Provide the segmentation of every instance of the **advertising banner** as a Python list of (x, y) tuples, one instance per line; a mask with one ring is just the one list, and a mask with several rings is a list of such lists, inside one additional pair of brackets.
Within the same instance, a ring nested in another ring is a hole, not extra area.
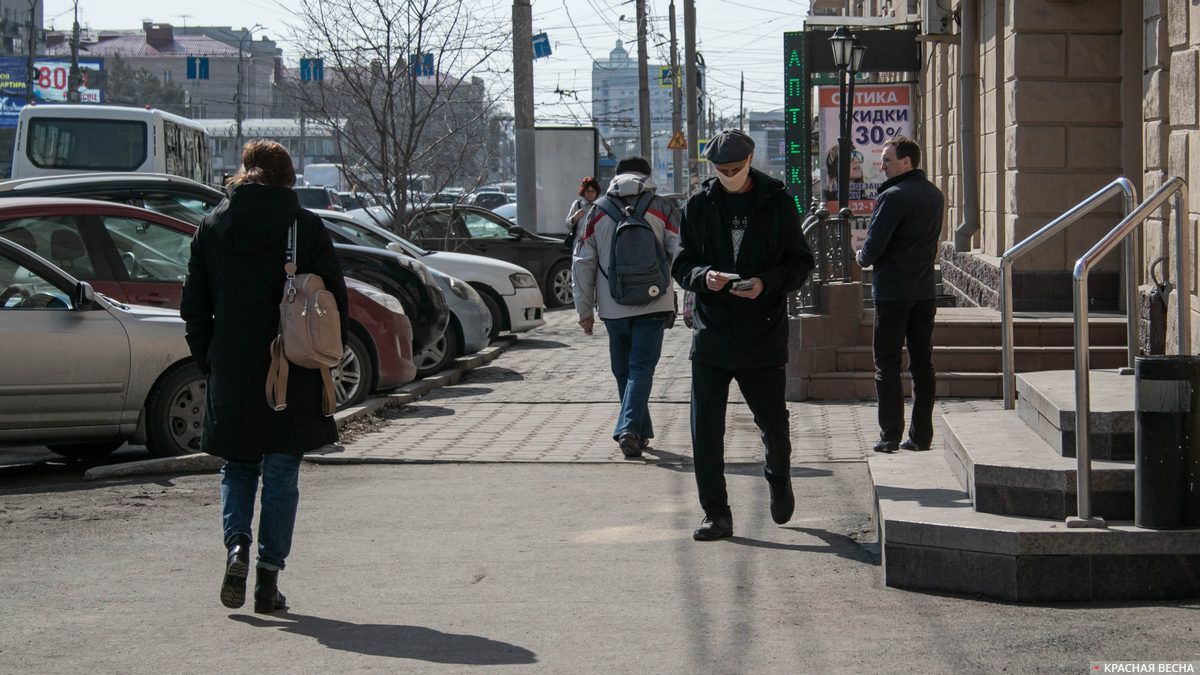
[[(26, 104), (26, 89), (27, 58), (23, 56), (0, 57), (0, 128), (14, 128), (17, 124), (20, 109)], [(70, 68), (70, 60), (58, 57), (42, 57), (35, 60), (34, 93), (36, 101), (40, 103), (66, 103), (67, 92)], [(80, 103), (102, 103), (104, 99), (99, 82), (104, 59), (81, 59), (79, 63), (81, 74)]]
[[(868, 216), (873, 212), (878, 186), (887, 179), (883, 173), (880, 157), (885, 141), (896, 135), (912, 136), (911, 85), (905, 84), (855, 85), (850, 137), (851, 149), (849, 196), (849, 205), (855, 216)], [(836, 213), (839, 205), (838, 185), (839, 87), (819, 87), (819, 134), (822, 195), (831, 213)]]

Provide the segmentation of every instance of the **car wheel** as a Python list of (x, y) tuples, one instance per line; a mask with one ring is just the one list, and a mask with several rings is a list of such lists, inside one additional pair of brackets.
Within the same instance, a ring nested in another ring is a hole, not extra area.
[(461, 330), (458, 326), (457, 321), (452, 321), (443, 335), (435, 344), (414, 357), (418, 377), (425, 377), (439, 372), (446, 369), (461, 352), (461, 340), (459, 336)]
[(357, 404), (364, 400), (373, 387), (374, 377), (373, 360), (367, 347), (354, 333), (350, 333), (345, 343), (343, 358), (333, 371), (334, 388), (336, 393), (337, 407), (340, 410)]
[(573, 303), (572, 280), (572, 275), (570, 262), (564, 260), (554, 264), (547, 275), (545, 297), (546, 304), (550, 307), (555, 307), (567, 305)]
[(46, 446), (53, 452), (67, 458), (84, 460), (89, 459), (100, 459), (106, 457), (119, 448), (125, 443), (124, 439), (109, 441), (50, 445)]
[(189, 361), (175, 366), (165, 374), (147, 399), (146, 410), (146, 420), (147, 446), (151, 454), (159, 457), (194, 454), (200, 452), (201, 434), (205, 415), (207, 381), (194, 362)]
[(495, 340), (503, 328), (503, 314), (500, 307), (499, 301), (497, 301), (490, 291), (482, 289), (477, 286), (475, 287), (488, 310), (491, 317), (491, 328), (489, 334), (489, 340)]

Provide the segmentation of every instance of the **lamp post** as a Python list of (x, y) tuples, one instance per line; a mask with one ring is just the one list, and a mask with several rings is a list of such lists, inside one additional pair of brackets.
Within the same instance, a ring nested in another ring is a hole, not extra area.
[(260, 24), (256, 24), (249, 29), (244, 29), (239, 42), (238, 53), (237, 82), (235, 92), (235, 119), (236, 127), (235, 150), (235, 160), (240, 164), (242, 149), (244, 143), (243, 130), (243, 121), (245, 116), (243, 110), (243, 51), (246, 38), (251, 35), (254, 30), (264, 27)]
[(866, 48), (845, 26), (840, 26), (830, 38), (834, 62), (839, 74), (839, 146), (838, 179), (839, 215), (847, 220), (851, 215), (849, 207), (850, 145), (851, 124), (853, 111), (853, 103), (854, 79), (861, 67)]

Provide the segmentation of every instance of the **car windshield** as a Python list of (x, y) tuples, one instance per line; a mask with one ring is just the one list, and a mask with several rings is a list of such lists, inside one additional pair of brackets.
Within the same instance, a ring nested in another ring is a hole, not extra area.
[(510, 231), (499, 223), (493, 221), (478, 213), (465, 213), (463, 216), (463, 221), (469, 233), (470, 237), (478, 239), (508, 239), (511, 235)]
[(157, 212), (197, 226), (215, 204), (211, 204), (199, 198), (181, 195), (159, 194), (147, 194), (143, 199), (143, 207), (149, 210)]
[(293, 188), (297, 195), (301, 206), (307, 208), (328, 208), (330, 205), (330, 197), (327, 191), (322, 188)]
[(391, 240), (351, 220), (325, 218), (323, 220), (327, 227), (343, 237), (347, 243), (385, 249)]

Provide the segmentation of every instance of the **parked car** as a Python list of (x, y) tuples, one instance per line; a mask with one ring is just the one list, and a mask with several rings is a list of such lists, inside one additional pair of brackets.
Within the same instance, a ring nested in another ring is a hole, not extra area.
[(178, 311), (126, 305), (110, 300), (27, 248), (0, 238), (0, 377), (0, 445), (42, 445), (69, 458), (104, 457), (127, 441), (145, 443), (152, 454), (162, 456), (198, 453), (207, 381), (191, 358)]
[(571, 252), (562, 239), (534, 234), (489, 210), (471, 206), (456, 205), (421, 209), (414, 212), (407, 225), (410, 240), (423, 248), (474, 254), (506, 261), (530, 270), (541, 287), (546, 304), (551, 307), (566, 305), (572, 303), (571, 266)]
[(297, 186), (292, 188), (298, 197), (302, 207), (310, 209), (322, 209), (339, 211), (344, 210), (339, 196), (336, 190), (330, 186), (302, 187)]
[(412, 324), (413, 334), (413, 353), (418, 354), (435, 345), (442, 337), (450, 322), (450, 312), (444, 295), (424, 264), (411, 258), (389, 251), (360, 246), (335, 243), (335, 252), (345, 275), (376, 286), (398, 299), (406, 311)]
[(491, 339), (497, 337), (500, 331), (523, 332), (544, 325), (544, 302), (536, 281), (528, 270), (508, 262), (464, 253), (431, 251), (420, 247), (376, 223), (372, 215), (365, 212), (350, 212), (343, 214), (334, 212), (316, 211), (324, 220), (335, 242), (389, 249), (418, 259), (429, 267), (466, 281), (479, 292), (491, 315)]
[(355, 209), (379, 206), (379, 202), (373, 195), (363, 192), (356, 192), (345, 191), (337, 193), (340, 199), (344, 210), (348, 211)]
[(518, 224), (518, 218), (517, 203), (514, 201), (492, 208), (491, 210), (498, 215), (515, 224)]
[(500, 191), (477, 191), (468, 195), (465, 202), (472, 205), (487, 209), (493, 209), (496, 207), (510, 202), (509, 196), (505, 193)]
[(477, 291), (465, 282), (433, 269), (428, 271), (438, 284), (450, 310), (450, 322), (440, 339), (415, 356), (417, 375), (424, 377), (444, 370), (459, 356), (477, 353), (490, 343), (491, 317), (489, 310)]
[[(118, 203), (63, 198), (0, 199), (0, 235), (46, 257), (73, 276), (89, 282), (96, 290), (117, 301), (168, 308), (178, 308), (195, 226), (166, 216)], [(340, 382), (342, 407), (361, 401), (372, 389), (393, 389), (411, 380), (414, 375), (410, 349), (398, 350), (393, 347), (411, 336), (410, 318), (398, 312), (399, 303), (380, 312), (389, 305), (366, 291), (363, 284), (350, 290), (349, 321), (352, 335), (345, 341), (347, 354), (333, 376)]]

